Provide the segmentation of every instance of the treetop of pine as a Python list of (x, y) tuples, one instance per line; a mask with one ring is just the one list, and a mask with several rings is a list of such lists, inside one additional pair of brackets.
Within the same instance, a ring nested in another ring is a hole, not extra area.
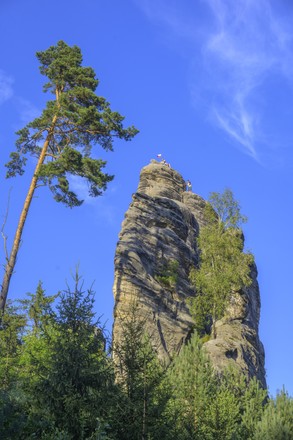
[(6, 165), (8, 169), (7, 178), (23, 174), (28, 155), (38, 158), (43, 157), (35, 172), (38, 182), (49, 186), (56, 201), (61, 202), (70, 207), (77, 206), (83, 202), (71, 188), (69, 176), (77, 176), (84, 179), (88, 186), (90, 197), (100, 196), (114, 176), (109, 175), (103, 172), (106, 162), (92, 157), (92, 148), (97, 145), (108, 151), (113, 151), (113, 139), (118, 138), (127, 141), (131, 140), (139, 131), (133, 126), (123, 128), (124, 117), (116, 111), (112, 111), (109, 103), (104, 97), (96, 96), (95, 91), (99, 82), (92, 67), (82, 67), (82, 56), (80, 48), (76, 46), (69, 47), (64, 41), (60, 41), (55, 45), (44, 51), (37, 52), (36, 56), (40, 62), (40, 73), (50, 79), (44, 86), (44, 91), (51, 91), (56, 98), (48, 101), (41, 115), (30, 122), (23, 128), (17, 132), (16, 150), (10, 154), (10, 160)]

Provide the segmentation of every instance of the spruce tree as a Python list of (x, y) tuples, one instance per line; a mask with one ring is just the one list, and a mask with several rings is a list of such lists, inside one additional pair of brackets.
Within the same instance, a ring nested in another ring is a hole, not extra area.
[(293, 436), (293, 400), (284, 389), (280, 392), (278, 392), (275, 399), (270, 399), (263, 413), (261, 420), (256, 424), (254, 436), (252, 436), (252, 440), (292, 440)]
[(113, 352), (117, 383), (121, 391), (119, 408), (117, 412), (115, 425), (116, 435), (119, 440), (149, 440), (159, 438), (162, 427), (162, 421), (161, 417), (167, 397), (167, 393), (165, 389), (161, 384), (163, 376), (164, 370), (163, 366), (159, 363), (156, 351), (153, 346), (152, 336), (147, 333), (146, 324), (146, 319), (140, 315), (138, 302), (132, 301), (128, 314), (121, 319), (122, 332), (119, 341), (114, 341)]
[(16, 151), (11, 153), (6, 177), (12, 177), (23, 174), (27, 160), (27, 156), (32, 156), (37, 162), (19, 220), (11, 251), (6, 262), (4, 277), (2, 283), (0, 299), (0, 311), (4, 311), (10, 280), (14, 270), (21, 240), (23, 230), (35, 191), (39, 186), (46, 185), (50, 188), (56, 201), (61, 202), (70, 207), (79, 206), (82, 202), (70, 187), (69, 176), (77, 176), (84, 179), (88, 186), (89, 196), (96, 197), (101, 195), (113, 177), (103, 172), (106, 162), (95, 158), (96, 154), (92, 149), (95, 145), (100, 145), (105, 151), (113, 151), (113, 138), (131, 140), (138, 131), (133, 127), (123, 128), (123, 117), (117, 112), (111, 110), (110, 105), (105, 99), (95, 94), (98, 83), (94, 70), (90, 67), (83, 67), (81, 50), (76, 46), (70, 47), (64, 41), (59, 41), (56, 46), (52, 46), (45, 51), (36, 54), (40, 64), (40, 72), (50, 80), (44, 85), (44, 91), (53, 93), (54, 99), (48, 102), (40, 117), (35, 119), (17, 132)]
[(24, 332), (26, 324), (26, 318), (24, 314), (20, 312), (19, 308), (16, 307), (9, 304), (7, 308), (7, 312), (3, 318), (1, 325), (0, 332), (0, 388), (5, 389), (9, 388), (12, 382), (16, 381), (20, 370), (19, 361), (19, 357), (22, 346)]
[(23, 405), (23, 396), (19, 387), (19, 377), (21, 373), (22, 367), (20, 360), (23, 347), (23, 336), (26, 325), (26, 317), (16, 305), (10, 305), (8, 301), (6, 312), (3, 318), (0, 330), (0, 438), (4, 440), (20, 438), (19, 437), (25, 422), (25, 417)]
[(27, 405), (28, 419), (26, 430), (28, 436), (33, 432), (41, 438), (52, 438), (59, 433), (73, 440), (80, 440), (89, 438), (101, 429), (106, 424), (109, 417), (110, 403), (114, 385), (111, 362), (105, 351), (105, 339), (103, 329), (93, 312), (94, 292), (90, 289), (83, 289), (83, 283), (76, 272), (73, 288), (69, 287), (60, 294), (59, 301), (54, 311), (48, 309), (48, 301), (42, 301), (46, 311), (43, 315), (42, 324), (36, 332), (33, 328), (25, 338), (25, 349), (22, 357), (23, 371), (22, 383), (27, 396)]
[(189, 341), (175, 358), (167, 371), (166, 384), (171, 391), (171, 395), (164, 414), (169, 428), (164, 440), (251, 440), (256, 424), (261, 417), (266, 394), (255, 379), (247, 382), (243, 374), (234, 368), (230, 368), (221, 373), (214, 370), (198, 336), (195, 332)]
[(36, 290), (35, 294), (27, 293), (28, 298), (26, 299), (20, 300), (24, 310), (26, 311), (28, 323), (30, 326), (33, 332), (41, 332), (45, 325), (47, 320), (51, 318), (52, 312), (51, 306), (59, 294), (48, 296), (46, 294), (41, 281), (40, 280)]
[[(228, 433), (232, 434), (232, 439), (247, 440), (251, 440), (254, 432), (256, 423), (261, 419), (265, 402), (267, 397), (267, 391), (262, 388), (256, 377), (248, 380), (243, 373), (238, 370), (235, 366), (231, 365), (219, 374), (217, 374), (218, 386), (216, 402), (207, 410), (212, 414), (212, 419), (209, 425), (214, 436), (217, 440), (217, 433), (221, 431), (224, 439), (229, 437)], [(218, 428), (222, 425), (222, 429)]]
[(181, 350), (179, 354), (173, 361), (167, 372), (167, 379), (172, 396), (168, 403), (166, 411), (166, 417), (171, 421), (168, 439), (178, 438), (178, 440), (200, 439), (204, 440), (207, 438), (205, 434), (206, 422), (206, 413), (208, 408), (212, 401), (216, 398), (217, 384), (211, 363), (204, 351), (202, 349), (202, 344), (196, 332), (190, 340)]

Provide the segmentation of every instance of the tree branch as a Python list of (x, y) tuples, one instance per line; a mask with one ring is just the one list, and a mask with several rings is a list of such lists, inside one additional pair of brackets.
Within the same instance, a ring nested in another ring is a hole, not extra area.
[(52, 158), (57, 160), (58, 158), (59, 157), (55, 155), (50, 153), (46, 153), (46, 155), (44, 156), (48, 157), (52, 157)]

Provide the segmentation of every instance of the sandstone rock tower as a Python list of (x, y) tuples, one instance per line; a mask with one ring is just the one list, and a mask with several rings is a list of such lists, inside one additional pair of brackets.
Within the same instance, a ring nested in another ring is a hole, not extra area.
[[(186, 303), (187, 298), (196, 295), (188, 279), (190, 268), (198, 263), (198, 252), (196, 246), (196, 238), (204, 221), (203, 211), (206, 202), (199, 196), (191, 192), (187, 192), (185, 182), (178, 172), (154, 160), (142, 169), (139, 184), (123, 222), (115, 257), (115, 269), (114, 294), (115, 301), (113, 334), (114, 342), (119, 340), (122, 330), (121, 320), (128, 312), (134, 300), (138, 305), (138, 313), (146, 319), (147, 329), (158, 350), (159, 356), (168, 362), (171, 356), (178, 351), (192, 331), (193, 322)], [(205, 346), (215, 367), (221, 369), (230, 363), (234, 364), (249, 377), (257, 377), (265, 388), (264, 351), (258, 335), (258, 329), (260, 309), (260, 299), (256, 267), (252, 273), (253, 284), (233, 298), (225, 317), (216, 323), (217, 337), (206, 342)], [(171, 261), (178, 263), (176, 288), (167, 286), (160, 282), (158, 276)]]

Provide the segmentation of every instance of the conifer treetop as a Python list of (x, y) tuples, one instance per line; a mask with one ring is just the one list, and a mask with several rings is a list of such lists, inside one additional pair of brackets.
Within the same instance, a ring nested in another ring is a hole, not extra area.
[(44, 85), (44, 92), (50, 91), (54, 96), (54, 100), (49, 100), (41, 115), (17, 132), (16, 151), (11, 153), (10, 160), (7, 165), (7, 177), (12, 177), (18, 174), (23, 175), (28, 155), (39, 158), (43, 149), (40, 145), (47, 141), (48, 145), (43, 163), (38, 170), (38, 184), (42, 183), (48, 185), (52, 192), (56, 201), (65, 203), (68, 207), (79, 206), (82, 202), (70, 187), (69, 175), (78, 176), (85, 179), (88, 185), (89, 195), (93, 197), (100, 196), (114, 176), (101, 172), (107, 162), (95, 158), (96, 154), (92, 154), (92, 147), (98, 144), (106, 151), (113, 151), (113, 141), (115, 137), (129, 141), (139, 132), (132, 126), (127, 128), (123, 127), (124, 117), (117, 112), (111, 110), (110, 105), (105, 98), (96, 95), (95, 91), (99, 83), (92, 68), (82, 66), (82, 56), (80, 48), (76, 46), (69, 47), (64, 41), (59, 41), (56, 46), (52, 46), (45, 51), (36, 54), (40, 64), (40, 72), (50, 80)]

